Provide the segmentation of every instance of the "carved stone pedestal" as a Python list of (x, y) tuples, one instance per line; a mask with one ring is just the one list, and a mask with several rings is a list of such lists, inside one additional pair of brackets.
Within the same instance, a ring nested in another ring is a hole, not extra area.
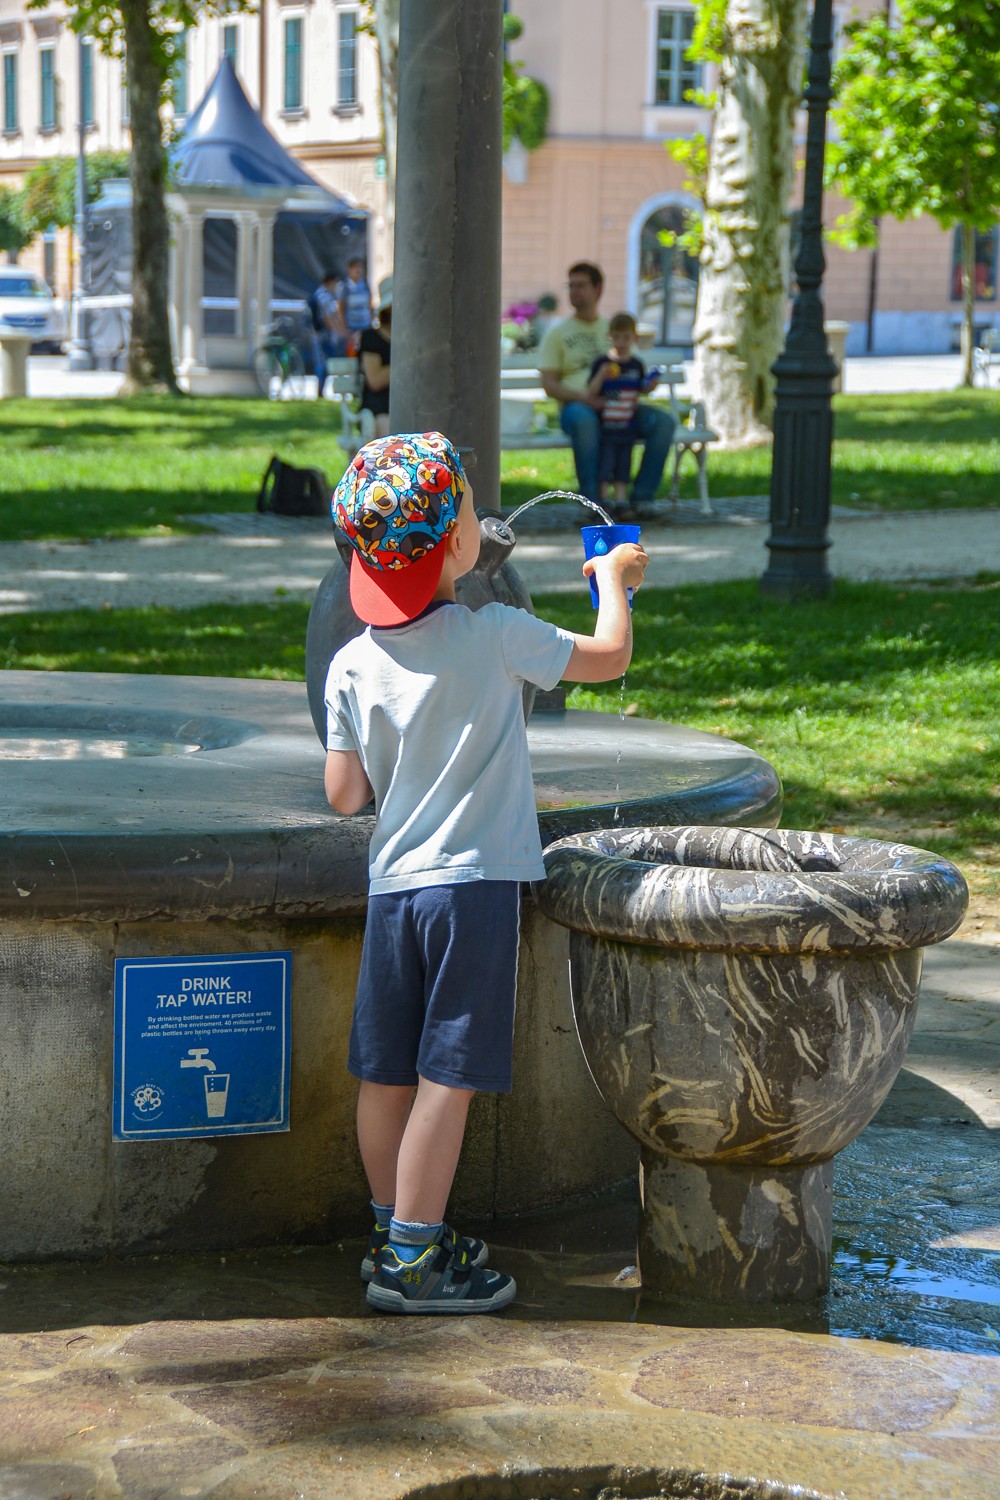
[(547, 881), (537, 891), (541, 909), (570, 930), (572, 996), (578, 1032), (592, 1074), (609, 1108), (642, 1146), (643, 1212), (638, 1255), (643, 1288), (656, 1294), (756, 1301), (813, 1298), (829, 1284), (832, 1160), (872, 1119), (902, 1064), (914, 1021), (923, 947), (949, 936), (960, 923), (968, 897), (957, 868), (927, 851), (856, 838), (765, 829), (683, 828), (615, 829), (563, 839), (546, 850)]

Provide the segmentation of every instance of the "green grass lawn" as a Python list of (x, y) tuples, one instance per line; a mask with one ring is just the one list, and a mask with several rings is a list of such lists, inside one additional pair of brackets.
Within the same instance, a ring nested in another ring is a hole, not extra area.
[[(637, 605), (635, 656), (626, 681), (626, 700), (641, 716), (666, 719), (723, 734), (754, 747), (777, 767), (786, 788), (785, 826), (896, 836), (953, 857), (982, 895), (1000, 895), (1000, 582), (984, 578), (961, 589), (839, 582), (827, 601), (791, 606), (761, 599), (755, 582), (643, 590)], [(219, 605), (190, 611), (144, 610), (13, 615), (0, 619), (0, 666), (301, 679), (307, 607), (295, 602), (250, 608)], [(573, 629), (592, 630), (593, 616), (582, 590), (579, 599), (562, 594), (535, 598), (538, 612)], [(618, 712), (619, 684), (599, 690), (575, 688), (572, 705)]]
[[(252, 510), (260, 481), (272, 452), (301, 465), (319, 466), (334, 482), (346, 461), (337, 441), (336, 410), (330, 403), (208, 399), (146, 398), (106, 401), (0, 401), (0, 540), (143, 535), (197, 529), (187, 518), (210, 512)], [(837, 397), (833, 502), (887, 510), (995, 505), (1000, 464), (1000, 391), (979, 390), (930, 395)], [(569, 450), (504, 453), (502, 465), (503, 503), (513, 506), (546, 488), (565, 487), (574, 481)], [(710, 487), (716, 496), (768, 493), (770, 450), (711, 454)], [(682, 494), (695, 495), (694, 466), (688, 460)]]

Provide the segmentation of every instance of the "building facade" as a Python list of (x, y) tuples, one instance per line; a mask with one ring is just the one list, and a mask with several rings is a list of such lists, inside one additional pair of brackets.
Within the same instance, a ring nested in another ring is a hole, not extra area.
[[(694, 19), (693, 0), (512, 0), (525, 27), (511, 58), (549, 89), (548, 137), (538, 151), (511, 150), (505, 164), (503, 216), (503, 305), (552, 295), (565, 312), (565, 269), (574, 259), (594, 259), (606, 270), (605, 309), (630, 308), (667, 343), (686, 342), (693, 316), (698, 266), (679, 250), (665, 251), (658, 231), (681, 226), (685, 209), (697, 209), (664, 142), (708, 129), (707, 113), (685, 100), (688, 89), (713, 82), (685, 57)], [(371, 211), (370, 276), (377, 280), (392, 267), (375, 41), (366, 28), (364, 0), (263, 0), (259, 13), (211, 18), (183, 38), (183, 58), (165, 115), (178, 130), (204, 93), (222, 53), (227, 51), (249, 96), (274, 134), (320, 182)], [(0, 183), (18, 184), (31, 166), (44, 158), (75, 155), (81, 119), (86, 149), (127, 149), (129, 137), (123, 66), (71, 32), (58, 0), (44, 10), (28, 10), (24, 0), (0, 0)], [(829, 247), (825, 297), (828, 317), (850, 323), (850, 352), (946, 352), (957, 346), (961, 307), (955, 236), (925, 218), (903, 224), (885, 221), (878, 255)], [(977, 264), (977, 326), (1000, 326), (997, 280), (997, 228), (979, 237)], [(72, 288), (71, 236), (50, 234), (23, 255), (65, 294)], [(834, 6), (838, 24), (883, 7), (886, 0), (855, 0)], [(825, 217), (831, 223), (844, 206), (828, 196)]]

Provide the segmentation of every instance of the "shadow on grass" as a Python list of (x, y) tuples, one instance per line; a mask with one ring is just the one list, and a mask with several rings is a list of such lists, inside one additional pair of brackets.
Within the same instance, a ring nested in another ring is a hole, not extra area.
[(108, 441), (117, 442), (141, 436), (159, 445), (165, 441), (181, 446), (195, 446), (206, 442), (223, 447), (253, 445), (278, 438), (288, 444), (304, 438), (336, 437), (339, 409), (329, 401), (271, 402), (260, 399), (205, 399), (138, 397), (111, 403), (91, 400), (40, 401), (22, 402), (7, 410), (0, 409), (0, 430), (12, 444), (45, 449)]

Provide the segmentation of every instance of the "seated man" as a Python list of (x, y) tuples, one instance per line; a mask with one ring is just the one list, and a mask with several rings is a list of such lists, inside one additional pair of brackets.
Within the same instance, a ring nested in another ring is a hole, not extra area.
[[(547, 395), (562, 404), (560, 423), (572, 443), (580, 493), (597, 502), (600, 497), (599, 466), (603, 397), (587, 390), (593, 364), (608, 348), (609, 330), (607, 321), (599, 315), (598, 306), (603, 288), (603, 272), (594, 264), (579, 261), (568, 271), (567, 288), (573, 315), (548, 329), (538, 353), (542, 383)], [(645, 445), (642, 460), (631, 489), (631, 508), (638, 518), (649, 517), (672, 443), (675, 423), (670, 414), (640, 402), (635, 413), (635, 436)]]

